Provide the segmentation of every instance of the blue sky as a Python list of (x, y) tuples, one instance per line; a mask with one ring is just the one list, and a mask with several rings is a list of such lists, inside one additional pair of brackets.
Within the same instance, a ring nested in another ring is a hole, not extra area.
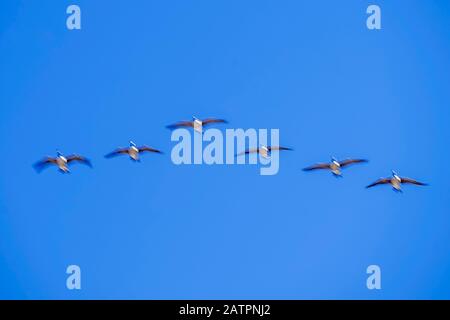
[[(450, 6), (447, 0), (423, 1), (169, 1), (6, 1), (0, 3), (0, 198), (0, 299), (295, 299), (450, 299), (450, 223), (449, 170), (445, 166), (449, 158)], [(256, 166), (195, 165), (175, 166), (168, 155), (173, 145), (165, 125), (193, 116), (227, 118), (231, 123), (220, 128), (280, 128), (280, 142), (296, 149), (281, 155), (280, 173), (274, 176), (261, 176)], [(74, 165), (72, 175), (63, 175), (52, 168), (38, 175), (31, 164), (56, 150), (89, 156), (95, 168)], [(366, 157), (371, 163), (346, 170), (343, 179), (336, 179), (326, 172), (303, 173), (300, 168), (329, 158)], [(167, 155), (146, 155), (140, 164), (124, 158), (105, 160), (102, 155), (131, 140), (163, 149)], [(402, 195), (385, 186), (368, 190), (363, 187), (381, 176), (389, 175), (391, 170), (430, 183), (429, 187), (406, 186)], [(382, 31), (369, 31), (366, 27), (366, 7), (377, 3), (382, 9)], [(66, 8), (73, 3), (82, 7), (82, 30), (69, 31), (66, 27)], [(66, 290), (66, 266), (78, 264), (82, 271), (82, 290)], [(373, 263), (382, 267), (382, 290), (366, 289), (366, 268)]]

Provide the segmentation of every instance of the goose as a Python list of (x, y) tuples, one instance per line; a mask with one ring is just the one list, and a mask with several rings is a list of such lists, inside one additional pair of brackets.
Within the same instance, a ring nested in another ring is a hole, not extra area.
[(261, 145), (260, 147), (256, 148), (248, 149), (236, 155), (238, 156), (246, 154), (254, 153), (258, 153), (264, 158), (270, 158), (271, 151), (294, 150), (291, 148), (279, 146), (269, 146)]
[(37, 162), (34, 166), (37, 172), (40, 172), (47, 167), (51, 165), (57, 166), (60, 172), (65, 173), (69, 173), (70, 171), (68, 165), (74, 162), (79, 162), (87, 165), (90, 167), (92, 167), (91, 161), (82, 156), (74, 154), (68, 156), (64, 156), (61, 152), (57, 151), (57, 157), (52, 157), (48, 156), (45, 158)]
[(366, 188), (370, 188), (377, 185), (385, 184), (389, 184), (392, 186), (393, 190), (398, 192), (402, 192), (401, 185), (402, 184), (412, 184), (422, 186), (427, 186), (427, 184), (425, 183), (420, 182), (413, 179), (404, 177), (400, 177), (396, 172), (392, 170), (392, 176), (388, 178), (381, 178), (366, 187)]
[(342, 177), (342, 168), (346, 167), (352, 164), (361, 163), (366, 163), (369, 161), (365, 159), (348, 159), (340, 161), (339, 161), (333, 157), (332, 157), (330, 163), (320, 163), (304, 168), (303, 171), (310, 171), (323, 169), (330, 170), (333, 175), (337, 177)]
[(226, 120), (222, 119), (208, 118), (201, 120), (197, 118), (194, 116), (191, 121), (181, 121), (174, 124), (170, 125), (167, 126), (168, 129), (175, 129), (183, 127), (191, 127), (196, 131), (200, 133), (202, 133), (203, 129), (204, 126), (215, 123), (228, 123)]
[(130, 158), (131, 160), (136, 161), (140, 161), (140, 153), (145, 152), (150, 152), (162, 154), (162, 151), (146, 146), (137, 147), (137, 145), (132, 141), (129, 142), (129, 147), (123, 148), (119, 148), (112, 152), (106, 155), (105, 154), (105, 158), (111, 158), (116, 156), (121, 155), (127, 154)]

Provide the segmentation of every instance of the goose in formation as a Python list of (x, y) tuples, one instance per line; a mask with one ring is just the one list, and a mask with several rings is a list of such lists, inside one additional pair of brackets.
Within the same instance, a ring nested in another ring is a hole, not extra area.
[(269, 158), (272, 151), (292, 150), (294, 149), (286, 147), (278, 146), (269, 146), (261, 145), (260, 147), (256, 148), (248, 149), (236, 155), (238, 156), (246, 154), (254, 153), (258, 153), (264, 158)]
[(340, 161), (336, 160), (333, 156), (330, 163), (319, 163), (303, 169), (303, 171), (309, 171), (318, 170), (322, 169), (331, 170), (332, 174), (337, 177), (342, 177), (342, 168), (344, 168), (352, 164), (361, 163), (365, 163), (369, 161), (365, 159), (348, 159)]
[(402, 192), (401, 188), (401, 184), (412, 184), (422, 186), (426, 186), (427, 184), (417, 181), (413, 179), (404, 177), (400, 177), (395, 171), (392, 171), (392, 176), (388, 178), (381, 178), (373, 183), (367, 186), (366, 188), (370, 188), (377, 185), (386, 184), (390, 184), (395, 192), (396, 191)]
[(65, 156), (57, 150), (57, 157), (52, 157), (48, 156), (35, 164), (34, 167), (38, 172), (40, 172), (47, 167), (51, 165), (57, 166), (59, 170), (63, 173), (69, 173), (70, 171), (68, 165), (74, 162), (79, 162), (87, 165), (92, 168), (91, 162), (86, 158), (82, 156), (74, 154), (73, 155)]
[(129, 147), (123, 148), (119, 148), (112, 152), (106, 155), (105, 154), (105, 158), (111, 158), (119, 155), (123, 155), (125, 154), (129, 156), (131, 160), (136, 161), (140, 161), (140, 153), (145, 152), (150, 152), (162, 154), (162, 152), (161, 151), (144, 145), (144, 146), (137, 147), (137, 145), (132, 141), (128, 142), (130, 143)]
[(215, 123), (227, 123), (227, 121), (223, 119), (219, 119), (209, 118), (201, 120), (195, 117), (190, 121), (181, 121), (171, 125), (168, 125), (167, 128), (171, 129), (175, 129), (185, 127), (191, 127), (196, 131), (200, 133), (202, 133), (203, 129), (204, 126), (209, 125)]

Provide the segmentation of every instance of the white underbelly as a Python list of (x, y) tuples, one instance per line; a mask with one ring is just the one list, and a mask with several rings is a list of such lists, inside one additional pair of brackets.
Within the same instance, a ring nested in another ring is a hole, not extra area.
[(138, 160), (139, 158), (139, 152), (133, 149), (132, 148), (129, 152), (129, 156), (134, 160)]
[(400, 190), (401, 188), (401, 184), (399, 180), (398, 182), (398, 180), (394, 178), (394, 179), (391, 180), (391, 184), (396, 190)]
[(199, 121), (194, 121), (193, 126), (194, 130), (198, 132), (202, 132), (202, 123), (198, 122)]

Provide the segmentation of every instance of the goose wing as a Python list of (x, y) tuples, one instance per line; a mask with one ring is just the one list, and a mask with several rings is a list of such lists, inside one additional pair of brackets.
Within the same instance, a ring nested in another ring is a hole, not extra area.
[(269, 151), (280, 150), (294, 150), (291, 148), (279, 146), (269, 146), (267, 147)]
[(138, 148), (139, 152), (151, 152), (158, 153), (162, 154), (162, 151), (152, 148), (148, 146), (144, 146), (146, 145), (142, 146)]
[(216, 119), (212, 118), (209, 118), (202, 120), (202, 125), (206, 125), (214, 123), (227, 123), (227, 121), (223, 119)]
[(251, 148), (237, 154), (236, 156), (238, 156), (246, 154), (255, 153), (259, 152), (259, 148)]
[(70, 163), (74, 161), (82, 163), (88, 165), (90, 167), (92, 167), (91, 161), (85, 157), (82, 157), (84, 156), (74, 154), (66, 157), (67, 161), (67, 163)]
[(330, 164), (328, 163), (320, 163), (318, 164), (317, 164), (304, 168), (303, 171), (309, 171), (321, 169), (330, 169)]
[(40, 172), (47, 167), (52, 164), (56, 164), (57, 162), (56, 158), (51, 157), (47, 157), (35, 163), (33, 166), (37, 172)]
[(119, 148), (115, 150), (106, 155), (105, 154), (105, 158), (110, 158), (120, 155), (124, 154), (128, 154), (128, 148)]
[(369, 161), (365, 159), (347, 159), (345, 160), (339, 162), (339, 163), (341, 167), (344, 167), (352, 164), (361, 163), (365, 163)]
[(174, 129), (182, 127), (193, 127), (193, 121), (181, 121), (167, 126), (165, 126), (169, 129)]
[(410, 178), (406, 178), (405, 176), (405, 178), (401, 177), (401, 183), (411, 184), (423, 186), (425, 186), (428, 184), (420, 182)]
[(366, 187), (366, 188), (370, 188), (374, 186), (382, 184), (386, 184), (390, 183), (391, 179), (389, 178), (382, 178), (378, 180), (371, 184), (367, 186)]

